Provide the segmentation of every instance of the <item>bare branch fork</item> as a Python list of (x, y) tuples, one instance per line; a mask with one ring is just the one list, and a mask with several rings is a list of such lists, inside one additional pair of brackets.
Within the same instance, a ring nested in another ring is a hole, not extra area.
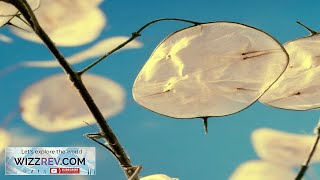
[[(182, 19), (172, 18), (168, 18), (158, 19), (150, 22), (143, 26), (137, 31), (133, 33), (131, 37), (126, 41), (100, 58), (89, 66), (78, 72), (74, 71), (64, 57), (60, 52), (53, 42), (39, 24), (33, 12), (33, 11), (25, 0), (0, 0), (9, 3), (13, 5), (20, 11), (21, 15), (25, 18), (26, 22), (40, 38), (48, 48), (55, 57), (81, 96), (85, 102), (90, 111), (96, 120), (99, 127), (99, 133), (91, 134), (86, 134), (85, 136), (99, 144), (110, 151), (114, 155), (118, 161), (124, 172), (129, 180), (139, 180), (138, 175), (143, 166), (139, 166), (141, 165), (133, 166), (129, 157), (122, 146), (110, 127), (104, 118), (94, 101), (83, 83), (81, 79), (81, 75), (88, 70), (96, 65), (104, 59), (113, 53), (120, 49), (133, 40), (138, 37), (143, 30), (150, 25), (157, 22), (167, 20), (172, 20), (186, 22), (191, 23), (195, 25), (202, 24), (196, 22)], [(95, 140), (99, 138), (103, 138), (107, 143), (107, 145), (97, 140)]]

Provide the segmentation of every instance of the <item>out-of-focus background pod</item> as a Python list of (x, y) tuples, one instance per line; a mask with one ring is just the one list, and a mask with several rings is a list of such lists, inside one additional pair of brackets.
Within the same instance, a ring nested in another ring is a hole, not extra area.
[[(107, 38), (84, 50), (70, 56), (71, 57), (66, 57), (66, 61), (67, 60), (69, 64), (76, 64), (92, 58), (94, 58), (102, 56), (115, 48), (120, 44), (126, 41), (126, 40), (130, 38), (126, 36), (114, 36), (116, 37)], [(26, 61), (22, 63), (22, 66), (35, 67), (58, 67), (60, 66), (58, 62), (58, 61), (53, 59), (53, 60), (30, 61)], [(117, 52), (128, 49), (133, 49), (140, 48), (142, 47), (142, 43), (136, 40), (133, 40), (125, 46), (118, 51)]]
[(5, 148), (5, 147), (9, 146), (10, 142), (10, 136), (5, 129), (0, 128), (0, 155), (1, 155)]
[[(66, 74), (56, 74), (40, 81), (32, 85), (25, 90), (21, 96), (20, 105), (22, 117), (24, 121), (33, 127), (39, 130), (51, 132), (69, 130), (85, 126), (89, 123), (90, 124), (96, 122), (94, 118), (83, 100), (68, 78)], [(113, 81), (104, 77), (87, 73), (82, 76), (82, 79), (92, 97), (104, 116), (109, 118), (122, 111), (125, 103), (125, 92), (122, 87)]]
[[(252, 136), (252, 143), (256, 153), (263, 160), (292, 167), (298, 167), (302, 165), (306, 160), (311, 149), (314, 143), (316, 137), (311, 135), (296, 134), (288, 133), (283, 131), (275, 130), (267, 128), (261, 128), (253, 131)], [(320, 162), (320, 152), (316, 151), (312, 159), (312, 162)]]
[(296, 172), (295, 172), (291, 169), (285, 166), (280, 165), (265, 161), (256, 160), (254, 161), (249, 161), (242, 164), (238, 166), (236, 170), (233, 173), (229, 180), (293, 180), (296, 176)]
[(172, 178), (164, 174), (153, 174), (155, 175), (150, 175), (145, 177), (139, 178), (142, 180), (180, 180), (176, 178)]
[[(77, 46), (92, 42), (94, 40), (98, 37), (105, 26), (107, 21), (103, 11), (100, 10), (98, 6), (103, 1), (99, 0), (88, 1), (78, 0), (41, 0), (40, 7), (34, 12), (40, 24), (51, 39), (55, 42), (57, 46)], [(23, 30), (16, 28), (12, 28), (12, 32), (21, 37), (28, 40), (35, 42), (42, 42), (38, 37), (24, 22), (17, 18), (11, 19), (11, 23), (25, 30)]]

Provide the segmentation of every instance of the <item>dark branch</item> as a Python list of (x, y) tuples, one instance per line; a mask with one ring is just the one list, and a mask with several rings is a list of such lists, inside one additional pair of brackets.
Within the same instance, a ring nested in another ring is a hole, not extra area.
[[(10, 3), (16, 7), (24, 17), (25, 19), (34, 31), (41, 39), (58, 61), (63, 69), (71, 80), (90, 110), (96, 121), (99, 126), (100, 132), (103, 137), (107, 141), (115, 155), (127, 177), (131, 177), (134, 172), (130, 168), (134, 168), (128, 156), (119, 142), (117, 138), (113, 132), (111, 128), (107, 123), (104, 118), (82, 81), (80, 76), (74, 71), (65, 59), (58, 49), (39, 24), (32, 10), (26, 1), (27, 0), (0, 0), (0, 1), (4, 1)], [(138, 180), (138, 178), (134, 179)]]

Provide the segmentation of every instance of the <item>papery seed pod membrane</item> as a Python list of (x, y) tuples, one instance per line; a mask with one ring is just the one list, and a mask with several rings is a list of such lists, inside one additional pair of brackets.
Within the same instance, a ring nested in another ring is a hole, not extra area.
[(320, 80), (320, 34), (316, 34), (311, 36), (298, 39), (284, 44), (284, 46), (290, 57), (290, 61), (287, 69), (286, 70), (276, 83), (274, 83), (270, 89), (258, 100), (267, 105), (278, 108), (294, 110), (306, 110), (315, 109), (320, 107)]
[(219, 116), (224, 116), (238, 112), (246, 108), (256, 101), (278, 78), (283, 72), (287, 66), (288, 62), (288, 56), (282, 46), (274, 38), (262, 31), (246, 25), (229, 22), (213, 22), (189, 27), (176, 32), (170, 35), (161, 42), (154, 51), (138, 75), (133, 86), (133, 94), (135, 101), (144, 107), (160, 114), (176, 118), (189, 118)]

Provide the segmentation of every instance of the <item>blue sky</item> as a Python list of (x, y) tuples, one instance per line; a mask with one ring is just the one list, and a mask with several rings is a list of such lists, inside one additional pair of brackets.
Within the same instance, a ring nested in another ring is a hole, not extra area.
[[(245, 161), (257, 158), (251, 144), (250, 139), (251, 132), (256, 128), (267, 127), (295, 133), (310, 134), (319, 119), (319, 114), (316, 110), (302, 112), (276, 109), (257, 103), (244, 111), (230, 116), (209, 119), (209, 134), (205, 136), (202, 127), (201, 120), (178, 120), (156, 114), (143, 108), (134, 102), (131, 93), (131, 89), (136, 76), (158, 43), (169, 34), (189, 25), (181, 22), (161, 22), (148, 28), (138, 40), (144, 44), (143, 48), (125, 51), (113, 55), (89, 72), (112, 78), (127, 90), (127, 99), (126, 106), (123, 112), (109, 120), (110, 124), (134, 163), (143, 165), (142, 176), (161, 173), (184, 180), (222, 180), (227, 179), (238, 165)], [(109, 1), (103, 2), (100, 7), (105, 13), (108, 19), (108, 24), (97, 41), (104, 38), (119, 35), (129, 35), (145, 23), (158, 18), (167, 17), (182, 18), (201, 22), (214, 21), (230, 21), (243, 23), (260, 29), (272, 35), (281, 43), (308, 35), (307, 31), (295, 23), (297, 19), (315, 30), (320, 30), (319, 15), (318, 9), (320, 2), (312, 1), (285, 0), (281, 1), (223, 1), (209, 0), (187, 1), (175, 0), (149, 1), (145, 0), (137, 1)], [(100, 179), (121, 180), (125, 178), (119, 166), (110, 154), (100, 147), (82, 136), (85, 133), (96, 131), (90, 127), (57, 133), (45, 133), (32, 128), (23, 121), (19, 115), (5, 128), (17, 130), (21, 135), (30, 136), (38, 140), (37, 146), (97, 146), (97, 175), (89, 179)], [(20, 94), (30, 84), (55, 73), (62, 72), (60, 68), (49, 69), (29, 68), (21, 68), (0, 78), (0, 100), (0, 121), (10, 112), (18, 110)], [(52, 57), (46, 48), (40, 44), (31, 43), (16, 36), (6, 28), (1, 28), (0, 33), (13, 37), (13, 43), (0, 43), (1, 60), (0, 69), (27, 59), (51, 59)], [(0, 179), (53, 179), (57, 177), (3, 176), (4, 165), (3, 162), (0, 166)], [(94, 44), (94, 43), (79, 47), (61, 48), (64, 55), (70, 55)], [(74, 66), (78, 68), (84, 67), (89, 61)], [(68, 175), (63, 179), (71, 179)]]

